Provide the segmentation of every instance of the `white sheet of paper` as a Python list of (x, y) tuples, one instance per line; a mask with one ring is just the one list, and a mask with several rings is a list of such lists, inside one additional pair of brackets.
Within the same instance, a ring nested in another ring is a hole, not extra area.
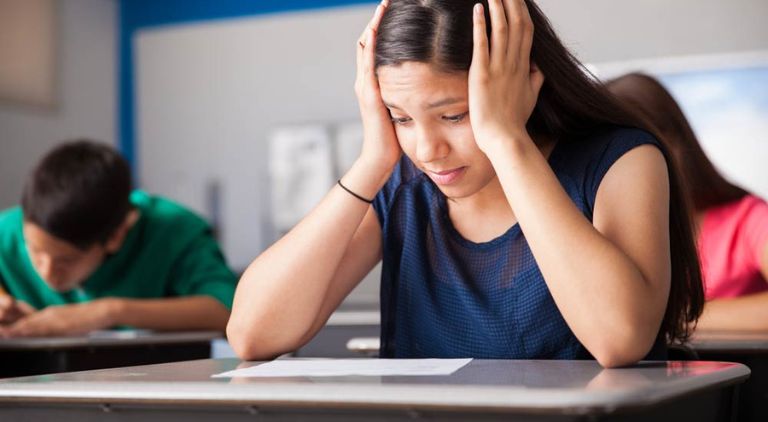
[(243, 368), (214, 375), (212, 377), (310, 377), (359, 375), (368, 376), (418, 376), (449, 375), (471, 362), (471, 358), (464, 359), (326, 359), (278, 360), (247, 368)]

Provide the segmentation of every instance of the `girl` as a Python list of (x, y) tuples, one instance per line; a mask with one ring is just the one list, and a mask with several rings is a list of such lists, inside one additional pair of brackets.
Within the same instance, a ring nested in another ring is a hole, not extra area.
[(694, 207), (698, 249), (706, 288), (706, 305), (697, 326), (697, 330), (768, 330), (768, 205), (764, 200), (725, 180), (704, 153), (686, 117), (669, 92), (654, 78), (642, 74), (629, 74), (607, 83), (611, 91), (644, 117), (661, 134), (680, 169), (687, 195)]
[(644, 358), (665, 359), (665, 341), (685, 337), (688, 325), (700, 314), (702, 291), (690, 227), (675, 181), (655, 138), (630, 116), (591, 79), (555, 35), (548, 21), (531, 0), (481, 1), (393, 0), (381, 4), (358, 42), (356, 90), (364, 127), (364, 145), (357, 161), (314, 210), (290, 232), (250, 264), (237, 289), (228, 335), (234, 349), (244, 359), (266, 359), (297, 348), (309, 341), (344, 298), (378, 261), (383, 259), (381, 293), (381, 357), (449, 357), (555, 359), (595, 358), (605, 367), (627, 365)]

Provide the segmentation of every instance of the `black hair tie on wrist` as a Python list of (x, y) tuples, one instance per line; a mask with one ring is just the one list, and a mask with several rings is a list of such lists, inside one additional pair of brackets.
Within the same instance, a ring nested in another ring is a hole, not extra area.
[(368, 204), (372, 204), (373, 200), (370, 200), (354, 192), (342, 184), (340, 178), (337, 182), (338, 185), (347, 192), (356, 198)]

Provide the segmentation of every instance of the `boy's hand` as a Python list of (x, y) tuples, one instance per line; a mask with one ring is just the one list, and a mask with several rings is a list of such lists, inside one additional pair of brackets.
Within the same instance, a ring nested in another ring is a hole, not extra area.
[(16, 300), (11, 296), (3, 293), (0, 297), (0, 324), (6, 325), (13, 323), (26, 316), (36, 312), (35, 308), (34, 308), (25, 302)]
[(113, 325), (111, 319), (111, 305), (107, 298), (86, 303), (56, 306), (50, 306), (39, 311), (31, 313), (20, 318), (14, 323), (0, 327), (0, 337), (6, 338), (81, 335), (95, 330), (107, 328)]

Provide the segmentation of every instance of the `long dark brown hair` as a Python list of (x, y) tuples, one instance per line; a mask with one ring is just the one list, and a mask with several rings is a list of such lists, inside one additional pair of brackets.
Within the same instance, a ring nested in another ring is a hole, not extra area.
[[(655, 134), (653, 129), (622, 106), (584, 67), (564, 46), (555, 33), (549, 21), (533, 1), (525, 0), (535, 29), (530, 60), (537, 65), (546, 78), (527, 128), (532, 135), (548, 136), (561, 142), (578, 142), (585, 135), (597, 129), (612, 126), (626, 126), (644, 129)], [(468, 72), (472, 57), (472, 8), (476, 2), (482, 3), (486, 12), (486, 21), (490, 22), (487, 0), (391, 0), (378, 30), (376, 49), (376, 66), (395, 65), (410, 61), (428, 63), (445, 72)], [(670, 236), (672, 280), (669, 298), (660, 334), (665, 336), (668, 341), (685, 340), (703, 308), (704, 296), (698, 259), (693, 239), (687, 203), (682, 193), (675, 164), (667, 157), (670, 185)], [(667, 151), (662, 147), (663, 155), (668, 156)]]
[(731, 183), (722, 176), (705, 154), (691, 126), (677, 102), (661, 83), (651, 76), (639, 73), (631, 73), (606, 82), (606, 87), (632, 110), (638, 114), (657, 130), (663, 139), (681, 173), (685, 188), (696, 211), (703, 211), (711, 207), (738, 200), (749, 193), (743, 189)]

